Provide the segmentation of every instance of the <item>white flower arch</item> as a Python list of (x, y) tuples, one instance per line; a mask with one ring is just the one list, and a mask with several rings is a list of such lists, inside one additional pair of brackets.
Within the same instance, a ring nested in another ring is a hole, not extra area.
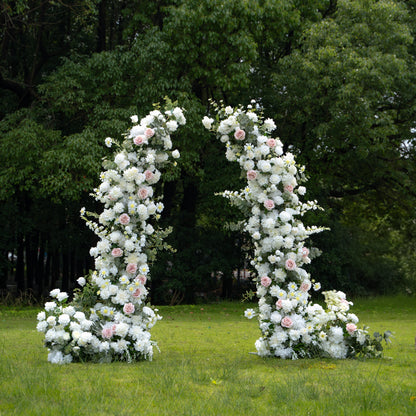
[[(171, 133), (186, 122), (182, 108), (167, 106), (164, 111), (155, 110), (139, 121), (137, 116), (131, 116), (133, 125), (112, 160), (105, 161), (106, 170), (101, 173), (99, 187), (93, 191), (95, 199), (103, 204), (103, 210), (99, 215), (81, 210), (81, 215), (99, 238), (97, 245), (91, 248), (90, 253), (95, 258), (95, 269), (87, 279), (83, 277), (77, 280), (82, 287), (71, 304), (67, 304), (68, 295), (58, 289), (51, 290), (53, 301), (45, 303), (45, 310), (38, 314), (37, 330), (45, 333), (45, 345), (49, 350), (48, 361), (61, 364), (76, 361), (88, 361), (107, 362), (118, 360), (135, 361), (144, 359), (151, 360), (156, 343), (150, 339), (150, 330), (160, 318), (155, 308), (146, 305), (148, 291), (146, 284), (150, 277), (149, 261), (154, 259), (156, 250), (170, 230), (155, 230), (152, 223), (159, 218), (164, 205), (154, 193), (154, 187), (161, 179), (162, 169), (180, 157), (179, 150), (172, 150)], [(109, 136), (104, 143), (109, 147), (116, 145)], [(86, 219), (86, 214), (93, 216), (96, 220)]]
[(223, 196), (246, 213), (247, 217), (242, 229), (249, 234), (254, 246), (254, 256), (251, 262), (256, 271), (256, 283), (258, 302), (258, 309), (246, 309), (245, 316), (250, 319), (257, 316), (262, 336), (255, 342), (258, 355), (293, 359), (305, 357), (326, 356), (337, 358), (344, 358), (361, 354), (372, 356), (379, 354), (371, 345), (372, 341), (366, 330), (357, 329), (358, 317), (348, 311), (351, 304), (342, 291), (325, 291), (326, 309), (309, 301), (311, 289), (320, 290), (320, 284), (314, 281), (304, 266), (311, 262), (311, 253), (306, 244), (307, 238), (312, 234), (324, 231), (322, 227), (305, 227), (301, 219), (306, 211), (319, 208), (316, 201), (301, 202), (301, 198), (306, 194), (304, 167), (297, 164), (294, 155), (283, 151), (283, 145), (279, 138), (272, 138), (271, 133), (277, 127), (272, 119), (264, 119), (257, 112), (257, 103), (248, 106), (234, 108), (214, 103), (215, 119), (207, 116), (202, 120), (204, 127), (214, 132), (219, 140), (226, 145), (226, 160), (239, 162), (247, 181), (246, 187), (239, 191), (224, 191)]

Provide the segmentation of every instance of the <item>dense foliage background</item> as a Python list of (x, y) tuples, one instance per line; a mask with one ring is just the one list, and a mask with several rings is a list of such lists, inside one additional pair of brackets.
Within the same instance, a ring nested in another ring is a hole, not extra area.
[(215, 192), (241, 187), (239, 168), (226, 161), (220, 144), (203, 129), (200, 119), (209, 112), (209, 99), (222, 100), (231, 105), (246, 104), (253, 98), (262, 103), (266, 116), (276, 119), (278, 136), (306, 167), (310, 177), (307, 198), (317, 199), (326, 211), (304, 219), (306, 223), (329, 226), (332, 231), (316, 236), (313, 242), (324, 253), (310, 265), (311, 274), (327, 288), (338, 288), (352, 295), (416, 290), (415, 174), (416, 91), (415, 36), (416, 1), (368, 0), (136, 0), (2, 0), (0, 21), (0, 213), (3, 231), (0, 236), (0, 288), (5, 293), (31, 290), (38, 297), (57, 285), (66, 290), (73, 288), (75, 280), (93, 267), (88, 252), (94, 237), (78, 217), (80, 207), (95, 208), (89, 193), (98, 182), (102, 158), (111, 152), (103, 145), (105, 136), (119, 137), (130, 124), (131, 114), (144, 115), (167, 95), (186, 109), (187, 125), (175, 139), (182, 156), (178, 172), (166, 177), (164, 184), (164, 223), (175, 226), (169, 242), (177, 249), (177, 254), (162, 253), (152, 272), (152, 303), (179, 303), (219, 297), (239, 296), (248, 282), (234, 277), (247, 266), (247, 242), (244, 236), (223, 227), (239, 217)]

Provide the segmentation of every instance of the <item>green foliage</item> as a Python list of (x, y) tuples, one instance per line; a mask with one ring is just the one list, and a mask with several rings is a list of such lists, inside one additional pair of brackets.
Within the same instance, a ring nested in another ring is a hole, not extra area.
[(86, 281), (85, 285), (80, 289), (78, 288), (74, 289), (74, 296), (72, 304), (76, 309), (83, 312), (89, 316), (91, 311), (97, 303), (99, 299), (98, 293), (99, 287), (92, 282), (92, 276), (93, 272), (92, 269), (86, 277), (85, 276)]
[(398, 209), (396, 200), (400, 199), (400, 204), (414, 194), (407, 176), (413, 167), (412, 159), (403, 154), (403, 143), (409, 136), (410, 129), (413, 124), (414, 112), (410, 97), (414, 95), (414, 78), (416, 74), (409, 48), (413, 40), (408, 25), (409, 17), (404, 8), (398, 3), (387, 1), (373, 2), (372, 1), (339, 1), (333, 18), (320, 20), (304, 31), (302, 45), (282, 60), (280, 69), (274, 76), (275, 89), (284, 95), (285, 99), (276, 105), (276, 113), (280, 132), (284, 141), (291, 143), (310, 169), (316, 193), (320, 192), (332, 197), (342, 197), (342, 203), (347, 203), (354, 196), (371, 201), (373, 210), (385, 210), (385, 204), (389, 203)]
[[(129, 116), (144, 114), (164, 96), (169, 96), (186, 109), (187, 125), (174, 142), (182, 154), (178, 166), (168, 172), (165, 188), (166, 225), (174, 225), (171, 241), (184, 239), (193, 253), (191, 246), (200, 233), (190, 234), (185, 223), (201, 226), (201, 234), (211, 233), (230, 250), (238, 236), (229, 237), (222, 224), (242, 219), (215, 192), (240, 188), (238, 169), (224, 160), (221, 148), (201, 126), (201, 119), (209, 110), (209, 97), (231, 105), (246, 104), (254, 97), (264, 106), (265, 116), (275, 118), (282, 141), (310, 173), (308, 198), (315, 199), (330, 213), (315, 222), (327, 224), (336, 231), (322, 238), (324, 256), (317, 272), (318, 276), (327, 275), (330, 287), (341, 281), (344, 288), (356, 286), (368, 291), (385, 291), (392, 276), (397, 288), (399, 262), (406, 276), (411, 276), (413, 268), (408, 251), (415, 239), (405, 232), (412, 227), (416, 192), (412, 179), (415, 173), (415, 141), (410, 129), (415, 127), (416, 70), (414, 64), (416, 49), (414, 21), (416, 10), (415, 1), (327, 0), (201, 0), (116, 1), (78, 0), (70, 3), (59, 1), (5, 1), (1, 12), (0, 117), (0, 197), (3, 202), (1, 217), (7, 218), (12, 206), (19, 220), (7, 229), (1, 246), (4, 251), (17, 248), (16, 235), (28, 228), (39, 229), (33, 207), (42, 207), (43, 214), (52, 218), (58, 210), (75, 219), (80, 206), (89, 204), (88, 195), (97, 182), (102, 160), (109, 152), (102, 142), (108, 136), (117, 140), (130, 124)], [(188, 270), (179, 281), (178, 286), (185, 285), (194, 265), (175, 263), (175, 268)], [(70, 239), (76, 242), (83, 231), (74, 226)], [(22, 208), (22, 200), (33, 208), (30, 212)], [(50, 209), (38, 200), (55, 202)], [(213, 261), (211, 268), (219, 270), (222, 263)], [(48, 239), (57, 242), (58, 230)], [(383, 246), (379, 236), (388, 236)], [(192, 257), (187, 255), (179, 261), (186, 262)], [(394, 250), (387, 251), (390, 243), (394, 244)], [(3, 270), (11, 269), (6, 260)]]
[(50, 131), (33, 119), (28, 111), (23, 110), (13, 114), (2, 122), (0, 128), (0, 133), (2, 137), (0, 144), (0, 162), (1, 168), (0, 175), (1, 199), (5, 200), (11, 197), (17, 192), (27, 191), (32, 192), (38, 187), (38, 179), (42, 171), (42, 164), (41, 160), (45, 151), (48, 151), (59, 139), (59, 132)]
[(155, 230), (153, 234), (147, 239), (148, 243), (146, 253), (148, 261), (151, 265), (156, 259), (157, 253), (163, 250), (167, 250), (173, 253), (177, 252), (172, 246), (163, 240), (170, 235), (172, 231), (172, 227), (169, 227), (165, 229), (159, 229)]

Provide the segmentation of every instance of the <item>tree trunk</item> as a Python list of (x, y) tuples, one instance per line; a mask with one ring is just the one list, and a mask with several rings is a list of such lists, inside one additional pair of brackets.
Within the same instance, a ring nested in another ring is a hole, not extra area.
[(105, 50), (106, 50), (106, 12), (107, 4), (106, 0), (102, 0), (99, 4), (99, 13), (98, 20), (97, 37), (98, 35), (97, 44), (97, 52), (101, 52)]
[(19, 233), (17, 239), (17, 252), (16, 269), (15, 280), (18, 292), (19, 291), (23, 291), (25, 290), (25, 286), (24, 263), (24, 239), (23, 234)]
[(77, 263), (76, 262), (76, 254), (74, 249), (72, 249), (69, 254), (70, 258), (69, 260), (70, 266), (69, 270), (68, 283), (68, 290), (72, 290), (74, 286), (74, 283), (77, 277), (76, 270)]
[(232, 282), (233, 284), (232, 274), (231, 274), (227, 272), (229, 271), (225, 272), (222, 278), (222, 298), (225, 299), (230, 299), (232, 296)]
[(36, 231), (27, 234), (25, 239), (26, 261), (26, 289), (33, 289), (36, 293), (36, 269), (38, 253), (38, 234)]
[(45, 252), (46, 256), (46, 261), (44, 269), (44, 276), (42, 280), (43, 284), (41, 295), (44, 296), (45, 292), (49, 292), (51, 283), (51, 278), (52, 270), (51, 263), (52, 265), (51, 258), (51, 249), (49, 241), (49, 239), (46, 244), (46, 248)]
[(198, 189), (195, 183), (189, 182), (184, 185), (184, 193), (181, 208), (180, 223), (189, 228), (194, 228), (196, 221), (196, 209), (198, 193)]
[(8, 251), (6, 250), (1, 250), (1, 256), (0, 265), (1, 263), (0, 270), (1, 275), (0, 278), (0, 292), (6, 289), (7, 287), (7, 283), (9, 276), (9, 271), (10, 267), (9, 266), (11, 262), (9, 261), (8, 256)]
[(163, 199), (164, 209), (162, 215), (165, 218), (169, 218), (171, 215), (173, 204), (174, 198), (176, 194), (176, 182), (165, 182), (163, 189)]
[(64, 249), (62, 253), (62, 290), (64, 291), (68, 291), (69, 289), (69, 277), (70, 269), (69, 271), (70, 265), (70, 255), (68, 251)]
[(36, 284), (37, 290), (36, 295), (42, 295), (44, 287), (45, 271), (45, 241), (44, 237), (41, 232), (39, 235), (39, 247), (37, 260), (36, 271)]
[(55, 288), (58, 280), (60, 280), (60, 256), (61, 258), (59, 247), (55, 247), (52, 253), (51, 254), (51, 276), (50, 287), (48, 288)]

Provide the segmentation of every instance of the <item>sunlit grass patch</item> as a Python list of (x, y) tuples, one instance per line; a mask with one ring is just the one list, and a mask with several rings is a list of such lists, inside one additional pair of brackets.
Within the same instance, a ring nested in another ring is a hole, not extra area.
[(396, 334), (392, 345), (385, 349), (385, 358), (369, 360), (335, 360), (325, 359), (293, 361), (259, 357), (249, 353), (255, 350), (254, 343), (259, 334), (256, 322), (247, 320), (242, 316), (247, 304), (228, 302), (209, 305), (189, 305), (159, 308), (164, 318), (152, 329), (152, 336), (159, 344), (161, 352), (155, 354), (153, 362), (98, 364), (51, 365), (46, 360), (47, 351), (42, 345), (42, 334), (35, 331), (37, 309), (19, 311), (1, 308), (0, 323), (0, 415), (179, 415), (290, 415), (416, 415), (416, 382), (414, 337), (416, 333), (416, 298), (381, 298), (365, 300), (357, 300), (354, 308), (363, 323), (368, 324), (372, 331), (390, 329)]

